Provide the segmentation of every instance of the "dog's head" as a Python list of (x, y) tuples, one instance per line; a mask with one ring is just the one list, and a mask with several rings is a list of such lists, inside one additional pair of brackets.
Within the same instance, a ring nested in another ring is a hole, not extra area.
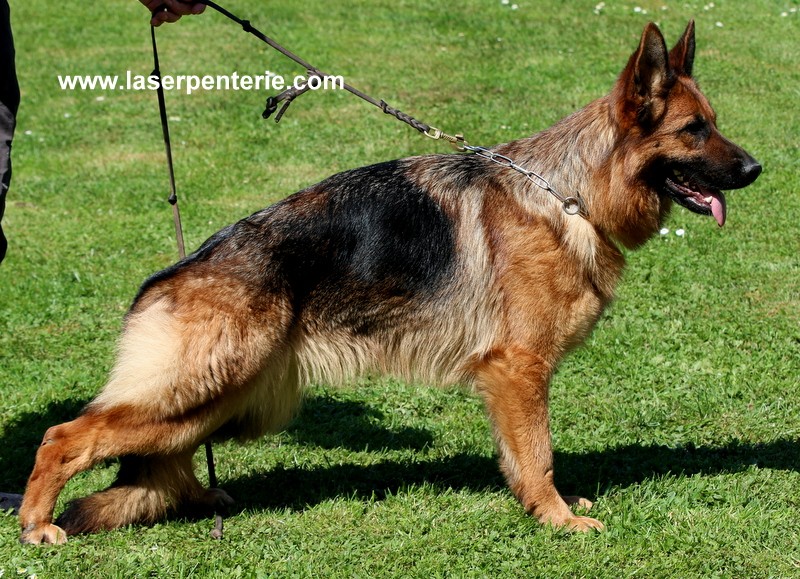
[(615, 119), (630, 147), (635, 149), (639, 158), (637, 177), (645, 182), (649, 190), (659, 196), (662, 220), (673, 201), (696, 213), (713, 216), (721, 227), (726, 221), (726, 203), (722, 189), (738, 189), (751, 184), (761, 172), (761, 165), (743, 149), (724, 137), (716, 127), (716, 114), (692, 77), (692, 71), (695, 51), (694, 22), (690, 21), (681, 38), (672, 50), (668, 51), (663, 37), (656, 24), (650, 23), (644, 29), (638, 49), (634, 52), (622, 73), (612, 94)]

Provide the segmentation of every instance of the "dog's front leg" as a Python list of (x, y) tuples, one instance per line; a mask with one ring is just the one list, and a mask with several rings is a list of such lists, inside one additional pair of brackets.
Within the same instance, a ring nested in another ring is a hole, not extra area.
[(567, 503), (590, 507), (590, 501), (576, 497), (562, 497), (555, 487), (553, 477), (553, 459), (549, 426), (548, 403), (548, 388), (552, 369), (541, 357), (519, 348), (494, 349), (476, 365), (475, 376), (480, 391), (484, 397), (489, 415), (492, 421), (500, 454), (501, 466), (511, 489), (526, 509), (543, 523), (572, 530), (586, 531), (603, 528), (602, 522), (592, 518), (574, 515)]

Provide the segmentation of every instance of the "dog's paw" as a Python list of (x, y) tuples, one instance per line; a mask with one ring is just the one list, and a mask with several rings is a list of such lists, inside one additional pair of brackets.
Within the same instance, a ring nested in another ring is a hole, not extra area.
[(542, 512), (543, 509), (536, 513), (541, 522), (561, 530), (573, 532), (587, 532), (596, 530), (599, 531), (605, 528), (602, 522), (593, 518), (576, 514), (571, 511), (569, 506), (577, 507), (579, 511), (588, 511), (594, 504), (587, 499), (575, 496), (560, 496), (561, 500), (558, 504), (554, 504), (549, 511)]
[[(596, 519), (589, 517), (576, 515), (572, 515), (558, 525), (562, 528), (572, 531), (587, 532), (595, 530), (599, 531), (605, 528), (603, 523)], [(581, 511), (588, 511), (592, 508), (593, 502), (582, 497), (576, 496), (561, 496), (566, 504)]]
[(576, 506), (587, 511), (592, 510), (593, 502), (585, 498), (577, 496), (561, 496), (568, 506)]
[(596, 519), (584, 516), (574, 516), (567, 520), (560, 526), (566, 530), (579, 532), (602, 531), (605, 527), (603, 523)]
[(41, 523), (36, 525), (32, 525), (26, 528), (22, 533), (20, 537), (20, 543), (37, 545), (42, 544), (65, 544), (67, 540), (66, 532), (61, 528), (53, 524), (47, 523)]

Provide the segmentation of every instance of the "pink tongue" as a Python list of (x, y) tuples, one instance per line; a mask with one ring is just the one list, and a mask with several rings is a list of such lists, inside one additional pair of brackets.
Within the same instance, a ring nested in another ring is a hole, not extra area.
[(711, 197), (711, 207), (712, 213), (718, 224), (721, 228), (725, 224), (727, 211), (726, 206), (726, 201), (724, 195), (721, 191), (707, 188), (701, 186), (700, 191), (701, 195), (705, 198)]
[(712, 201), (711, 205), (712, 213), (721, 228), (725, 224), (726, 218), (726, 203), (724, 195), (721, 192), (712, 194)]

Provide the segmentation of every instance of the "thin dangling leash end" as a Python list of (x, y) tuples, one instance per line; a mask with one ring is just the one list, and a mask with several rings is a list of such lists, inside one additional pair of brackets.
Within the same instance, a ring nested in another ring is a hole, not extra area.
[[(265, 104), (265, 109), (262, 115), (262, 119), (268, 119), (278, 108), (279, 103), (285, 102), (278, 113), (275, 118), (275, 123), (279, 122), (291, 103), (298, 97), (311, 89), (307, 81), (302, 87), (293, 86), (287, 89), (275, 96), (268, 97)], [(309, 77), (313, 74), (318, 74), (310, 70), (308, 71)]]
[(271, 96), (266, 99), (265, 105), (265, 109), (262, 114), (262, 118), (266, 120), (277, 110), (279, 101), (276, 96)]

